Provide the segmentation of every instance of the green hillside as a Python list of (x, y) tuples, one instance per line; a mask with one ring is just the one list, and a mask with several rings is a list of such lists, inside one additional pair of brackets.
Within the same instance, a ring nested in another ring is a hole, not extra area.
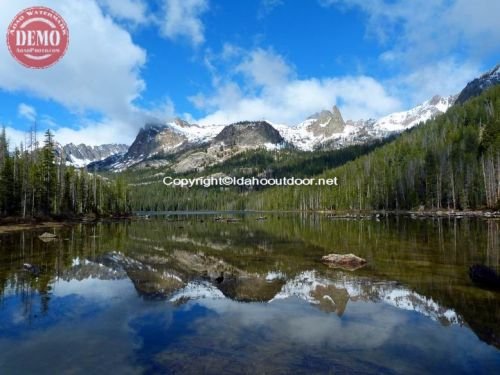
[[(181, 174), (177, 174), (169, 168), (157, 168), (133, 169), (122, 172), (121, 176), (131, 184), (130, 195), (131, 203), (134, 209), (144, 211), (166, 210), (245, 209), (259, 187), (245, 188), (234, 187), (228, 188), (213, 187), (209, 188), (195, 187), (189, 189), (169, 188), (162, 184), (162, 177), (167, 176), (186, 178), (204, 177), (221, 173), (234, 177), (249, 177), (258, 176), (270, 178), (294, 177), (303, 178), (320, 174), (327, 170), (337, 167), (368, 153), (388, 143), (391, 139), (368, 144), (352, 146), (340, 150), (307, 152), (289, 148), (275, 151), (269, 151), (264, 149), (250, 150), (236, 155), (220, 164), (209, 167), (203, 171)], [(110, 173), (106, 175), (112, 178), (114, 174)]]

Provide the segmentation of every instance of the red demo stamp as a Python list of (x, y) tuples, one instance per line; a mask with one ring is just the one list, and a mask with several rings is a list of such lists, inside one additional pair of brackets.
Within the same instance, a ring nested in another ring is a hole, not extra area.
[(58, 13), (51, 9), (46, 7), (31, 7), (24, 10), (17, 14), (9, 26), (7, 32), (7, 45), (12, 56), (21, 64), (28, 68), (41, 69), (47, 68), (55, 64), (64, 56), (69, 44), (69, 33), (66, 22)]

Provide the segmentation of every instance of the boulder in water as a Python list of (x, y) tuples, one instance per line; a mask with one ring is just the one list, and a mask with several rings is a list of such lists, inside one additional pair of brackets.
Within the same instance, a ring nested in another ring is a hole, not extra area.
[(44, 233), (38, 237), (41, 241), (46, 242), (51, 242), (56, 240), (57, 236), (55, 234), (51, 234), (51, 233), (46, 232)]
[(359, 257), (353, 254), (330, 254), (322, 257), (322, 262), (333, 268), (340, 268), (353, 271), (362, 267), (367, 263), (365, 259)]

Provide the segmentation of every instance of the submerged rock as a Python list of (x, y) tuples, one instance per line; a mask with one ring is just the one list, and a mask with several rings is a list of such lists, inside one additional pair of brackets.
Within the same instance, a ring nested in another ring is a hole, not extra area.
[(353, 254), (330, 254), (322, 257), (322, 262), (327, 264), (329, 266), (335, 268), (340, 268), (352, 271), (360, 268), (366, 265), (366, 260), (357, 256)]

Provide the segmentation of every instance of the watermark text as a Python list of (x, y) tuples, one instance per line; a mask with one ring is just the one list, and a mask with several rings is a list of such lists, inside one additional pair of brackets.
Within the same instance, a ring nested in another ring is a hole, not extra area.
[(293, 177), (273, 178), (245, 177), (233, 177), (229, 176), (221, 177), (208, 177), (186, 178), (180, 178), (167, 176), (163, 178), (163, 184), (168, 187), (186, 187), (190, 188), (195, 187), (202, 187), (206, 188), (213, 187), (261, 187), (284, 186), (328, 186), (335, 187), (340, 185), (337, 177), (327, 178), (297, 178)]

